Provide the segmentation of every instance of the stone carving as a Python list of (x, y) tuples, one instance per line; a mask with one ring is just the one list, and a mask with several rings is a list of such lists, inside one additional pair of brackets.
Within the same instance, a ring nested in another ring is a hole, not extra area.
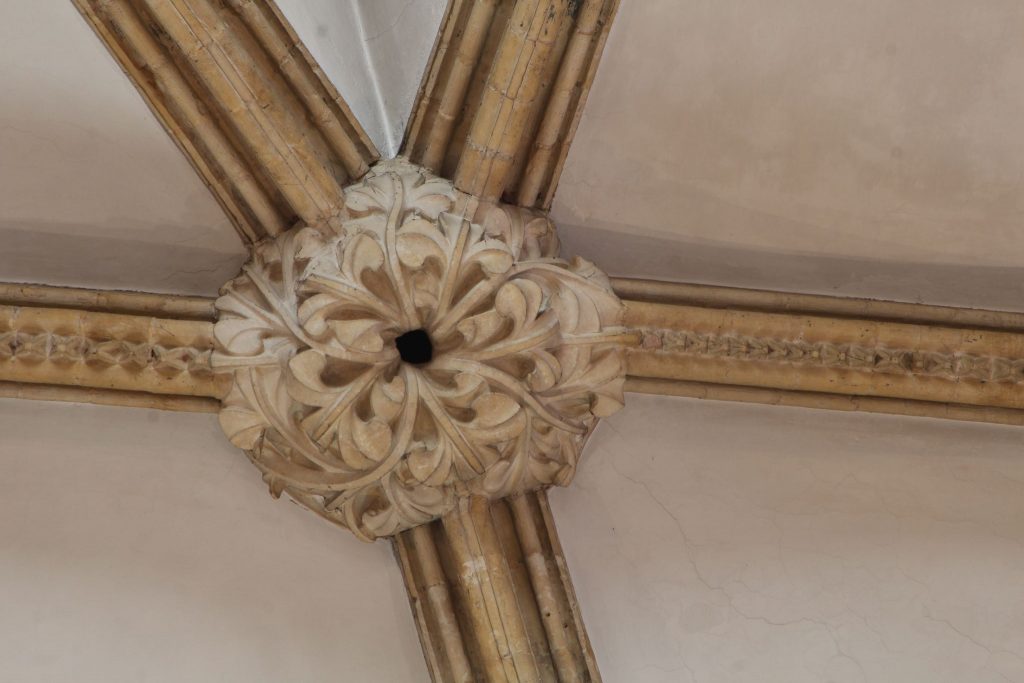
[(215, 372), (233, 373), (233, 385), (223, 402), (220, 421), (232, 442), (247, 450), (275, 495), (284, 493), (368, 541), (421, 524), (448, 512), (458, 496), (482, 495), (494, 498), (571, 480), (583, 444), (596, 420), (621, 408), (624, 367), (622, 308), (605, 275), (585, 260), (560, 261), (553, 225), (544, 217), (512, 207), (494, 207), (478, 225), (455, 213), (460, 196), (451, 184), (401, 160), (381, 164), (360, 184), (346, 189), (344, 213), (330, 225), (298, 228), (257, 246), (242, 274), (222, 289), (212, 362)]
[(143, 342), (136, 342), (119, 339), (95, 339), (81, 335), (65, 335), (49, 332), (31, 332), (11, 330), (0, 333), (0, 360), (15, 360), (31, 363), (51, 362), (59, 365), (81, 362), (97, 367), (120, 367), (134, 372), (149, 368), (166, 377), (171, 377), (184, 373), (199, 377), (211, 375), (210, 362), (211, 350), (183, 346), (179, 347)]
[(847, 368), (861, 371), (936, 377), (959, 381), (1024, 383), (1024, 358), (1010, 358), (959, 353), (946, 353), (824, 342), (812, 342), (726, 334), (704, 333), (683, 330), (643, 329), (641, 346), (647, 350), (750, 361), (787, 363), (828, 368)]

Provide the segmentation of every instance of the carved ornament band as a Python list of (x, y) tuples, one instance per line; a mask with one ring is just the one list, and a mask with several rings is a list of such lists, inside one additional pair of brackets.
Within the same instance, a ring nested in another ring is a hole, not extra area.
[(781, 363), (828, 368), (845, 368), (862, 371), (928, 377), (938, 377), (955, 381), (1024, 383), (1024, 358), (1016, 358), (948, 352), (941, 352), (825, 342), (813, 342), (733, 334), (703, 333), (685, 330), (648, 329), (640, 330), (643, 348), (648, 351), (766, 363)]
[(0, 306), (0, 381), (112, 389), (170, 395), (219, 397), (223, 394), (222, 382), (214, 377), (210, 365), (213, 325), (208, 322), (27, 306)]

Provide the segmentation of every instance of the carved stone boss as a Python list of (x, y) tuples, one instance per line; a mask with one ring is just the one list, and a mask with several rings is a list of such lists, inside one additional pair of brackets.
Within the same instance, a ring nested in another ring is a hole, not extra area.
[(461, 497), (480, 496), (493, 499), (571, 482), (584, 444), (597, 419), (620, 409), (625, 373), (623, 307), (603, 273), (584, 259), (561, 260), (554, 227), (545, 216), (512, 206), (493, 206), (465, 215), (474, 202), (446, 181), (400, 159), (378, 165), (362, 182), (345, 190), (342, 214), (325, 225), (298, 227), (257, 245), (241, 275), (222, 288), (211, 367), (234, 378), (219, 417), (232, 443), (246, 450), (276, 497), (282, 493), (368, 541), (443, 517)]

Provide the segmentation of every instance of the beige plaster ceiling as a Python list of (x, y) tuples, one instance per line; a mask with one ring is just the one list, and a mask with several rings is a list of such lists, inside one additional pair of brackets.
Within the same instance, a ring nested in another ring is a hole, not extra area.
[[(1024, 249), (1024, 130), (1017, 124), (1024, 114), (1024, 8), (1012, 0), (934, 2), (788, 0), (776, 3), (649, 0), (622, 3), (552, 209), (568, 251), (587, 255), (615, 274), (733, 285), (1021, 310)], [(238, 267), (245, 255), (225, 216), (71, 4), (13, 0), (0, 4), (0, 38), (7, 58), (0, 61), (0, 194), (0, 280), (212, 294)], [(443, 0), (281, 0), (281, 7), (386, 156), (396, 150), (445, 4)]]
[(236, 272), (245, 256), (242, 245), (221, 209), (71, 2), (38, 2), (34, 0), (6, 0), (0, 5), (0, 207), (0, 280), (187, 293), (214, 293), (219, 285)]
[(1024, 680), (1024, 581), (1024, 471), (1018, 427), (633, 395), (626, 410), (603, 422), (589, 444), (582, 468), (570, 488), (551, 491), (551, 504), (604, 680), (633, 683), (991, 683)]
[[(0, 615), (0, 681), (9, 682), (255, 683), (337, 681), (421, 682), (428, 678), (399, 572), (388, 544), (367, 545), (288, 502), (272, 500), (258, 474), (225, 439), (214, 416), (130, 408), (0, 399), (0, 460), (8, 489), (0, 500), (0, 582), (4, 603)], [(78, 494), (72, 502), (55, 495), (55, 481), (73, 482)]]
[[(133, 87), (70, 1), (6, 0), (0, 3), (0, 256), (0, 281), (211, 295), (240, 269), (246, 253), (225, 214)], [(397, 148), (444, 9), (444, 0), (375, 0), (371, 3), (327, 0), (281, 0), (281, 8), (365, 126), (378, 148), (388, 156)]]
[(720, 284), (1019, 309), (1024, 305), (1024, 126), (1024, 5), (1014, 0), (902, 0), (787, 0), (783, 2), (646, 0), (622, 3), (558, 191), (554, 211), (570, 250), (589, 255), (614, 273)]

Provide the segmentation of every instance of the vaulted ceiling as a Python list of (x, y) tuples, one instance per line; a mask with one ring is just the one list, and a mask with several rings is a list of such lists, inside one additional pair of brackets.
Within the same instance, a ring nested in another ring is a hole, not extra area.
[[(615, 680), (755, 680), (879, 679), (899, 669), (904, 680), (967, 680), (984, 668), (1021, 677), (1019, 601), (1005, 597), (1019, 579), (1022, 468), (1015, 425), (1024, 424), (1024, 315), (616, 280), (627, 314), (622, 332), (628, 391), (896, 415), (858, 415), (639, 396), (590, 440), (582, 486), (552, 498), (606, 675)], [(552, 208), (567, 253), (584, 255), (617, 276), (1023, 311), (1024, 185), (1024, 9), (1014, 0), (847, 0), (758, 3), (742, 0), (622, 1)], [(376, 681), (424, 678), (395, 565), (388, 575), (321, 540), (334, 531), (291, 518), (259, 528), (271, 514), (247, 499), (257, 474), (240, 475), (212, 417), (34, 405), (2, 398), (0, 453), (13, 463), (6, 536), (20, 539), (5, 570), (20, 594), (0, 636), (30, 672), (76, 665), (80, 652), (48, 653), (61, 638), (79, 644), (84, 624), (115, 614), (83, 661), (99, 671), (127, 631), (150, 646), (188, 631), (200, 654), (218, 637), (188, 623), (261, 592), (292, 588), (243, 613), (272, 627), (229, 643), (225, 651), (270, 677), (299, 665), (365, 672)], [(238, 271), (248, 252), (218, 203), (72, 3), (6, 0), (0, 14), (0, 281), (210, 295)], [(213, 301), (7, 286), (4, 395), (217, 411), (227, 395), (211, 365)], [(398, 151), (447, 0), (276, 0), (385, 159)], [(174, 593), (194, 601), (162, 624), (163, 592), (152, 603), (119, 584), (181, 571)], [(84, 505), (53, 504), (55, 470), (94, 495)], [(201, 530), (166, 513), (178, 504), (215, 520)], [(217, 651), (187, 664), (207, 674), (232, 664)], [(292, 574), (286, 539), (320, 572)], [(418, 579), (402, 559), (416, 617)], [(527, 536), (539, 534), (532, 509), (520, 515)], [(233, 521), (244, 514), (260, 521), (239, 535)], [(348, 604), (322, 599), (344, 582)], [(302, 166), (281, 185), (305, 189)], [(189, 2), (149, 3), (168, 15)], [(281, 230), (303, 214), (281, 210)], [(79, 578), (95, 564), (95, 584)], [(149, 659), (178, 655), (161, 647)], [(49, 542), (71, 532), (73, 543)]]

